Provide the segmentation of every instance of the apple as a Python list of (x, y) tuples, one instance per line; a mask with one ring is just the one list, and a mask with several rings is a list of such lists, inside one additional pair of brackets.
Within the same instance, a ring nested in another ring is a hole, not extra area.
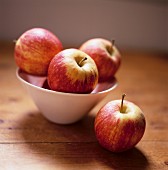
[(70, 93), (89, 93), (94, 89), (98, 82), (98, 72), (97, 67), (93, 59), (85, 53), (77, 49), (69, 48), (71, 49), (66, 49), (58, 53), (51, 61), (49, 65), (48, 72), (48, 76), (47, 78), (49, 86), (51, 90)]
[(94, 126), (96, 137), (101, 146), (102, 146), (108, 150), (114, 152), (122, 152), (132, 148), (141, 140), (145, 131), (146, 123), (144, 115), (142, 111), (138, 106), (133, 103), (129, 101), (124, 100), (125, 93), (122, 97), (122, 100), (115, 100), (111, 101), (106, 104), (101, 108), (96, 116)]
[(108, 81), (112, 79), (119, 68), (121, 61), (121, 56), (118, 50), (114, 44), (114, 41), (111, 42), (105, 39), (101, 38), (93, 38), (95, 39), (91, 39), (83, 43), (79, 49), (91, 56), (92, 58), (95, 62), (97, 66), (99, 74), (99, 82), (101, 82)]
[(28, 30), (21, 35), (16, 42), (14, 52), (14, 58), (17, 66), (24, 71), (31, 74), (36, 75), (42, 76), (47, 75), (47, 72), (49, 64), (51, 60), (56, 54), (62, 50), (62, 44), (58, 38), (53, 33), (48, 30), (41, 28), (33, 28), (29, 30)]

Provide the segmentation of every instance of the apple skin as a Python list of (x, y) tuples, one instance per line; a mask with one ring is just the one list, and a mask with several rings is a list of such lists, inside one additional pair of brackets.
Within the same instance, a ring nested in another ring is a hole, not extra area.
[(121, 56), (118, 50), (115, 45), (112, 45), (112, 42), (102, 38), (95, 38), (91, 39), (82, 44), (80, 48), (78, 48), (92, 57), (92, 58), (95, 62), (97, 66), (99, 74), (99, 82), (102, 82), (109, 81), (112, 79), (119, 68), (121, 63)]
[(41, 28), (33, 28), (29, 30), (28, 30), (22, 34), (16, 42), (14, 52), (14, 58), (17, 66), (24, 71), (30, 74), (36, 75), (43, 76), (47, 75), (47, 72), (49, 64), (52, 58), (59, 52), (63, 49), (62, 44), (58, 38), (51, 32), (45, 29)]
[(145, 118), (142, 111), (138, 106), (131, 102), (125, 100), (123, 104), (124, 112), (125, 113), (121, 113), (120, 110), (121, 104), (121, 100), (113, 100), (115, 101), (111, 101), (106, 104), (101, 108), (96, 116), (95, 123), (94, 125), (96, 137), (101, 146), (102, 146), (108, 150), (114, 152), (122, 152), (132, 148), (141, 140), (145, 131), (146, 123)]
[[(94, 89), (98, 82), (98, 72), (97, 67), (93, 59), (85, 53), (77, 49), (67, 49), (60, 52), (51, 60), (48, 70), (48, 82), (49, 86), (52, 90), (57, 91), (71, 93), (89, 93)], [(83, 62), (80, 61), (84, 60), (83, 61)], [(86, 60), (84, 59), (87, 58)]]

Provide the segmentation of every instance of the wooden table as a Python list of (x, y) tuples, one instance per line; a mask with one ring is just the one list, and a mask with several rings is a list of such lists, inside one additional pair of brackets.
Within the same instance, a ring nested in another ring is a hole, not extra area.
[[(161, 170), (168, 169), (168, 56), (161, 54), (133, 52), (126, 52), (122, 51), (123, 58), (121, 67), (116, 76), (119, 83), (118, 87), (83, 119), (75, 124), (69, 125), (60, 125), (52, 123), (45, 119), (38, 110), (27, 93), (16, 78), (15, 73), (16, 67), (13, 56), (13, 45), (8, 46), (1, 44), (0, 47), (0, 169), (5, 170), (37, 170), (74, 169), (98, 170), (115, 169), (133, 170), (140, 169)], [(93, 126), (96, 113), (99, 108), (108, 101), (121, 98), (122, 93), (127, 93), (126, 99), (136, 103), (144, 112), (147, 123), (146, 131), (142, 139), (134, 149), (118, 154), (112, 153), (102, 148), (98, 143), (95, 136)]]

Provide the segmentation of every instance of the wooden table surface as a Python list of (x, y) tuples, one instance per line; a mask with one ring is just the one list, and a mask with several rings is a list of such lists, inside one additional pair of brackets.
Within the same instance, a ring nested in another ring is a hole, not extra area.
[[(53, 170), (58, 169), (63, 170), (67, 169), (105, 170), (109, 169), (140, 170), (148, 169), (153, 170), (161, 170), (168, 169), (168, 56), (162, 54), (133, 52), (122, 51), (122, 65), (116, 75), (119, 83), (118, 87), (107, 97), (101, 102), (83, 119), (76, 123), (69, 125), (60, 125), (52, 123), (45, 119), (39, 111), (29, 96), (15, 76), (16, 67), (13, 56), (13, 45), (8, 46), (1, 44), (0, 47), (0, 169), (5, 170)], [(97, 141), (94, 132), (94, 122), (95, 116), (99, 108), (108, 101), (121, 98), (122, 93), (127, 93), (126, 99), (136, 103), (144, 112), (147, 123), (146, 131), (142, 139), (134, 149), (118, 154), (110, 152), (102, 148)]]

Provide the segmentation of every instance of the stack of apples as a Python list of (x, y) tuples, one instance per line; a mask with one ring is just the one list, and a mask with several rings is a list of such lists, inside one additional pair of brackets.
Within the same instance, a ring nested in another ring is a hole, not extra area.
[[(91, 93), (98, 83), (106, 82), (112, 80), (119, 68), (121, 63), (121, 55), (114, 43), (114, 41), (110, 41), (102, 38), (94, 38), (87, 41), (82, 44), (79, 49), (74, 48), (64, 49), (61, 42), (58, 37), (48, 30), (43, 28), (33, 28), (23, 33), (16, 42), (14, 52), (14, 57), (16, 64), (20, 69), (28, 74), (39, 76), (46, 76), (49, 87), (51, 90), (68, 93)], [(145, 119), (141, 110), (134, 103), (122, 100), (111, 101), (101, 108), (96, 116), (95, 123), (95, 134), (100, 144), (105, 148), (111, 151), (116, 152), (124, 151), (133, 147), (139, 142), (143, 135), (145, 128)]]
[(41, 28), (33, 28), (23, 33), (16, 42), (14, 55), (17, 66), (22, 70), (29, 74), (40, 76), (47, 76), (48, 84), (51, 90), (63, 92), (74, 93), (89, 93), (93, 91), (99, 81), (100, 82), (109, 81), (113, 78), (119, 67), (121, 62), (121, 56), (117, 49), (113, 43), (107, 40), (101, 38), (97, 38), (89, 40), (81, 45), (79, 49), (72, 48), (68, 49), (64, 49), (61, 42), (58, 37), (48, 30)]

